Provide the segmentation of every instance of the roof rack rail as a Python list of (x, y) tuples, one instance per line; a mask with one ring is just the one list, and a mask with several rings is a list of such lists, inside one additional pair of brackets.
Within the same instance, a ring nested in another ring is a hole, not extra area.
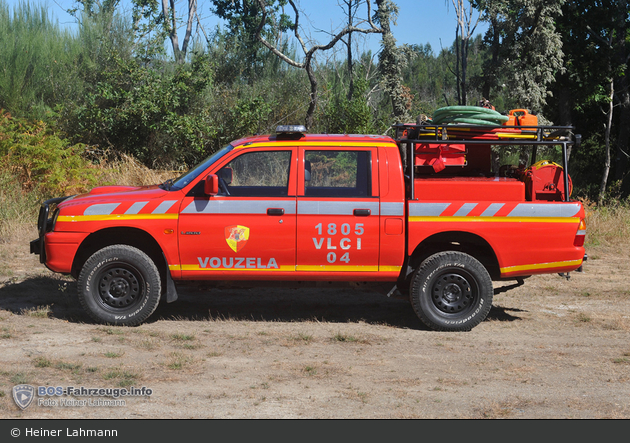
[(438, 142), (442, 144), (450, 144), (466, 142), (468, 144), (516, 145), (552, 145), (564, 142), (574, 144), (577, 140), (573, 132), (575, 128), (570, 126), (488, 126), (465, 124), (459, 124), (433, 125), (429, 123), (422, 124), (396, 124), (391, 126), (396, 130), (394, 139), (398, 142), (411, 143), (425, 143)]

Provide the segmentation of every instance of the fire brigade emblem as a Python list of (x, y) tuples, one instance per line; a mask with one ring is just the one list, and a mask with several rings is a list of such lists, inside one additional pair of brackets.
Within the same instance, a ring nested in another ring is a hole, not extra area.
[(249, 238), (249, 228), (244, 226), (238, 225), (231, 226), (225, 227), (225, 238), (227, 243), (234, 252), (238, 252), (244, 248)]
[(29, 385), (21, 384), (13, 387), (13, 398), (17, 406), (23, 410), (27, 408), (31, 403), (34, 397), (35, 389), (34, 387)]

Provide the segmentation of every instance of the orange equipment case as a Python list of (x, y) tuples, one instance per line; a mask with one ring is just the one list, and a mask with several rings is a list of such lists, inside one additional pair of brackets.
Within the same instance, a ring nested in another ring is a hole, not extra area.
[(515, 109), (509, 111), (508, 115), (509, 119), (505, 124), (505, 126), (538, 126), (538, 119), (536, 115), (530, 114), (527, 109)]

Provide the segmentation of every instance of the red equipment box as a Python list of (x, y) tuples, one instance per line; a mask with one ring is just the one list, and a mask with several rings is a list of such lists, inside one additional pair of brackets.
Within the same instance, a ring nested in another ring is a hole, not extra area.
[[(563, 169), (560, 165), (546, 160), (542, 160), (529, 167), (523, 174), (522, 178), (525, 183), (526, 191), (526, 199), (531, 200), (556, 201), (563, 201), (565, 198), (564, 173)], [(570, 176), (568, 177), (569, 189), (569, 196), (571, 195), (572, 189), (572, 184)]]
[(447, 177), (443, 178), (424, 178), (415, 180), (415, 188), (416, 196), (421, 200), (458, 201), (494, 201), (498, 202), (515, 201), (524, 201), (525, 194), (524, 183), (521, 181), (513, 178), (497, 177)]
[(466, 166), (466, 156), (467, 150), (465, 144), (437, 144), (421, 143), (416, 145), (415, 154), (415, 166), (432, 166), (435, 172), (443, 170), (447, 166)]

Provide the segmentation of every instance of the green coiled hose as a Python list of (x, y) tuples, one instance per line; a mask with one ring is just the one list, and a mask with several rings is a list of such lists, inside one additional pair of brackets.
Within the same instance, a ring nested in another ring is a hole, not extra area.
[(493, 126), (500, 126), (510, 118), (494, 110), (477, 106), (449, 106), (438, 109), (434, 112), (432, 120), (433, 124), (463, 123), (476, 125)]

